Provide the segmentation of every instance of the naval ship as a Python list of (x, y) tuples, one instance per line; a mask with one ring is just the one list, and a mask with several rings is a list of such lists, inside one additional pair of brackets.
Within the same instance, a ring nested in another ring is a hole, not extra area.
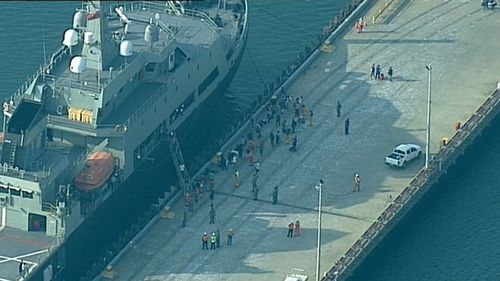
[[(151, 153), (155, 151), (165, 135), (170, 135), (184, 123), (211, 94), (224, 90), (234, 76), (241, 60), (247, 37), (247, 20), (248, 8), (246, 0), (209, 0), (205, 1), (158, 1), (130, 2), (84, 1), (62, 35), (62, 45), (3, 105), (3, 130), (0, 157), (0, 280), (69, 280), (66, 271), (79, 265), (68, 265), (68, 257), (78, 257), (79, 253), (68, 252), (67, 245), (72, 235), (82, 231), (81, 225), (107, 204)], [(106, 233), (86, 230), (75, 243), (90, 243)]]

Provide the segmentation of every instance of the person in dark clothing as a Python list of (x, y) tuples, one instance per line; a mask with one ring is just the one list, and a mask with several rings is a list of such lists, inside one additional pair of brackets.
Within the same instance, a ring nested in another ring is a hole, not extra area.
[(291, 125), (293, 135), (294, 134), (296, 133), (296, 128), (298, 124), (295, 117), (294, 119), (293, 117)]
[(337, 100), (336, 108), (337, 118), (339, 118), (341, 113), (341, 107), (342, 107), (340, 102), (341, 101)]
[(381, 77), (381, 69), (380, 65), (377, 65), (376, 69), (375, 70), (375, 77), (378, 81)]
[(389, 81), (392, 81), (393, 70), (391, 66), (390, 66), (388, 70), (388, 75)]
[(202, 237), (202, 250), (206, 250), (204, 249), (208, 250), (208, 243), (209, 237), (207, 233), (205, 232)]
[(348, 135), (349, 133), (350, 121), (348, 117), (345, 121), (345, 135)]
[(278, 200), (278, 186), (275, 186), (272, 193), (272, 203), (273, 205), (277, 204)]
[(372, 80), (373, 79), (375, 78), (375, 64), (372, 64), (370, 76)]
[(297, 151), (297, 137), (294, 135), (292, 142), (292, 146), (290, 147), (289, 151), (293, 152)]
[(288, 226), (288, 230), (287, 237), (293, 238), (294, 224), (292, 221)]
[(275, 137), (275, 141), (276, 145), (279, 145), (280, 141), (280, 134), (279, 129), (276, 133)]
[(216, 247), (219, 248), (220, 246), (220, 233), (218, 229), (216, 231)]
[(258, 196), (259, 188), (257, 187), (256, 186), (253, 192), (253, 200), (256, 201), (258, 200)]
[(211, 209), (209, 213), (210, 219), (209, 224), (215, 224), (215, 218), (216, 214), (215, 209), (212, 204)]
[(269, 136), (271, 147), (274, 147), (275, 141), (275, 136), (273, 132), (271, 132)]

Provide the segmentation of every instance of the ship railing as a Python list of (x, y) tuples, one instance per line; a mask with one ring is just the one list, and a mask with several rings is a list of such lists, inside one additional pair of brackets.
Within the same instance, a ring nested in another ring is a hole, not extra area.
[[(168, 11), (172, 12), (173, 15), (175, 15), (174, 11), (169, 8), (166, 5), (148, 1), (143, 1), (141, 2), (136, 2), (130, 3), (129, 9), (133, 10), (142, 9), (140, 10), (162, 11), (160, 12)], [(202, 19), (205, 23), (209, 25), (209, 27), (215, 30), (219, 30), (220, 29), (214, 21), (209, 17), (207, 13), (204, 12), (185, 8), (182, 16), (187, 16), (189, 17)]]
[(125, 128), (130, 127), (130, 123), (131, 124), (141, 116), (149, 108), (160, 98), (163, 93), (167, 91), (167, 84), (165, 83), (159, 88), (147, 99), (145, 103), (138, 108), (124, 123)]
[(47, 170), (40, 170), (35, 172), (33, 171), (28, 171), (9, 165), (5, 163), (3, 166), (0, 166), (0, 174), (5, 175), (11, 177), (22, 179), (30, 181), (37, 182), (50, 176), (51, 168)]
[(58, 126), (75, 129), (86, 132), (92, 135), (100, 136), (119, 137), (123, 136), (127, 129), (127, 127), (123, 124), (101, 124), (95, 125), (79, 121), (73, 120), (68, 119), (67, 116), (59, 116), (48, 114), (47, 117), (47, 125)]
[(67, 78), (57, 79), (57, 84), (61, 86), (77, 89), (89, 91), (96, 93), (99, 93), (102, 87), (97, 84), (99, 83), (95, 82), (82, 80), (74, 79), (70, 77)]
[(70, 50), (65, 46), (60, 47), (52, 56), (48, 64), (46, 65), (40, 65), (37, 71), (27, 78), (27, 79), (17, 90), (14, 94), (12, 98), (16, 105), (21, 97), (26, 91), (36, 78), (42, 75), (42, 76), (46, 74), (48, 69), (52, 69), (53, 65), (54, 65), (64, 58), (64, 57)]

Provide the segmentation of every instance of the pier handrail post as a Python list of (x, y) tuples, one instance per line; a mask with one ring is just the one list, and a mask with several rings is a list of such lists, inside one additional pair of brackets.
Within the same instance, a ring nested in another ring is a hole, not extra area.
[(318, 190), (318, 216), (317, 237), (317, 241), (316, 262), (316, 281), (320, 281), (320, 263), (321, 243), (321, 223), (322, 203), (322, 194), (323, 180), (320, 179), (318, 184), (314, 187)]
[(431, 116), (431, 91), (432, 67), (430, 64), (425, 66), (428, 71), (428, 81), (427, 112), (427, 117), (426, 144), (426, 148), (425, 167), (427, 170), (429, 162), (430, 144), (430, 136)]

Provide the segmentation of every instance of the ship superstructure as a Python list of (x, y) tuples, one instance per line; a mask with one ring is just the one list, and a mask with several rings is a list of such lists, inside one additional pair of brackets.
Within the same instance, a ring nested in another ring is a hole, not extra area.
[[(102, 204), (136, 169), (147, 156), (160, 142), (165, 133), (177, 129), (207, 97), (231, 78), (241, 59), (247, 32), (247, 1), (230, 0), (223, 1), (110, 2), (106, 1), (89, 1), (74, 14), (72, 27), (64, 32), (61, 46), (49, 59), (3, 106), (4, 119), (0, 174), (0, 212), (2, 235), (17, 237), (34, 242), (35, 247), (25, 249), (22, 243), (1, 247), (0, 254), (12, 257), (12, 261), (24, 260), (29, 268), (27, 275), (33, 275), (43, 262), (43, 276), (58, 280), (58, 274), (64, 270), (64, 262), (60, 259), (50, 259), (72, 232)], [(0, 278), (13, 279), (9, 270), (0, 272)], [(21, 256), (30, 250), (32, 254)]]

